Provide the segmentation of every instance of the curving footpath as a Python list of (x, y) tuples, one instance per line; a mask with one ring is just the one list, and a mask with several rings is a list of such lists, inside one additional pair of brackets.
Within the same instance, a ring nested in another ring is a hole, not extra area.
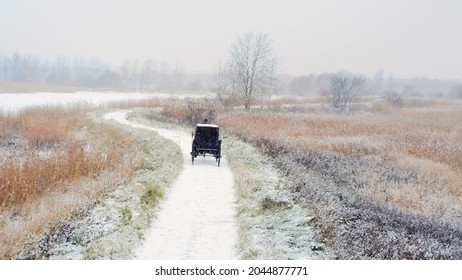
[(120, 123), (141, 129), (151, 130), (179, 145), (182, 151), (184, 168), (172, 187), (171, 187), (163, 204), (146, 236), (144, 244), (136, 250), (135, 259), (166, 259), (170, 260), (193, 259), (234, 259), (238, 258), (236, 251), (237, 237), (236, 204), (233, 183), (233, 175), (224, 156), (221, 160), (221, 168), (217, 166), (214, 158), (197, 157), (194, 167), (191, 163), (191, 135), (180, 131), (172, 131), (131, 122), (126, 119), (127, 110), (105, 114), (105, 118), (114, 120)]

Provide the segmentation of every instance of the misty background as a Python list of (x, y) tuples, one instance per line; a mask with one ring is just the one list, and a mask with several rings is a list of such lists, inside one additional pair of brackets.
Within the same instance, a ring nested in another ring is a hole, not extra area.
[(326, 86), (329, 73), (344, 70), (362, 74), (366, 79), (365, 94), (381, 94), (392, 91), (405, 96), (422, 96), (462, 98), (461, 55), (462, 39), (459, 35), (462, 25), (462, 2), (454, 0), (440, 1), (433, 0), (383, 1), (372, 0), (286, 1), (266, 0), (243, 1), (197, 0), (159, 0), (109, 1), (0, 0), (0, 91), (6, 92), (23, 89), (17, 84), (68, 86), (75, 89), (137, 91), (211, 91), (215, 89), (218, 63), (228, 55), (230, 47), (236, 38), (247, 32), (268, 34), (278, 61), (278, 94), (318, 95)]

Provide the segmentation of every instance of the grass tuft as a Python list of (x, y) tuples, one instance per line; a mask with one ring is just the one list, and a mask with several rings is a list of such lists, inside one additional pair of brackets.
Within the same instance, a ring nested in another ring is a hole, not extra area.
[(284, 209), (288, 207), (289, 207), (289, 203), (284, 201), (276, 200), (273, 199), (269, 197), (266, 197), (262, 199), (260, 203), (260, 206), (263, 211), (268, 211)]
[(121, 219), (122, 225), (126, 226), (131, 224), (132, 220), (132, 213), (130, 209), (126, 206), (124, 206), (121, 210)]
[(143, 205), (146, 205), (151, 207), (155, 206), (160, 199), (163, 198), (164, 194), (163, 190), (157, 185), (153, 183), (146, 183), (144, 186), (144, 192), (140, 199), (140, 203)]

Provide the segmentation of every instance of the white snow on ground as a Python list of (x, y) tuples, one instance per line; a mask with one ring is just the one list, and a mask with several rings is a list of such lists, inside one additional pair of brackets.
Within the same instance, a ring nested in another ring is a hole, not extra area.
[(150, 126), (129, 122), (126, 118), (127, 111), (106, 114), (105, 118), (138, 128), (151, 130), (179, 145), (182, 151), (184, 162), (184, 169), (170, 190), (167, 198), (146, 237), (146, 241), (136, 252), (136, 258), (143, 259), (237, 259), (236, 245), (237, 241), (236, 200), (233, 185), (233, 176), (225, 157), (221, 159), (221, 166), (217, 167), (215, 159), (210, 157), (200, 157), (196, 158), (194, 167), (191, 162), (191, 136), (183, 132), (156, 128)]

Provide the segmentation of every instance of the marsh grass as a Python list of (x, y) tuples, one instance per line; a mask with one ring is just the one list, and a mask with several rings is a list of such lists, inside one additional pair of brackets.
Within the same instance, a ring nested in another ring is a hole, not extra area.
[[(84, 110), (80, 108), (31, 108), (23, 111), (14, 117), (6, 115), (1, 118), (2, 127), (10, 127), (5, 129), (2, 138), (4, 143), (8, 143), (3, 148), (9, 155), (0, 162), (0, 206), (4, 207), (15, 206), (27, 203), (50, 191), (64, 191), (63, 186), (68, 182), (78, 181), (85, 177), (96, 176), (106, 169), (114, 168), (122, 161), (123, 155), (122, 151), (116, 148), (119, 144), (123, 147), (130, 144), (130, 137), (120, 137), (120, 132), (114, 127), (106, 126), (88, 134), (89, 139), (79, 139), (74, 133), (88, 120), (84, 116)], [(97, 147), (93, 144), (100, 142), (104, 147)], [(97, 137), (103, 134), (107, 137)]]
[[(367, 193), (369, 197), (376, 193), (383, 193), (389, 183), (377, 168), (378, 164), (384, 166), (388, 165), (388, 169), (413, 169), (419, 177), (418, 181), (412, 178), (412, 184), (416, 190), (425, 190), (429, 193), (436, 187), (460, 201), (462, 174), (462, 114), (458, 111), (438, 112), (438, 113), (410, 110), (396, 111), (389, 115), (369, 114), (361, 114), (349, 116), (333, 115), (317, 116), (319, 115), (253, 113), (237, 112), (220, 115), (219, 123), (229, 130), (247, 139), (257, 142), (265, 150), (270, 153), (278, 154), (279, 150), (271, 151), (273, 142), (283, 143), (288, 146), (336, 155), (344, 158), (363, 162), (362, 168), (352, 169), (356, 176), (368, 182)], [(400, 207), (408, 208), (431, 216), (428, 206), (420, 203), (411, 203), (407, 206), (403, 201), (417, 201), (419, 197), (408, 196), (422, 196), (417, 192), (409, 192), (407, 188), (403, 188), (403, 194), (388, 196), (387, 203), (394, 197), (401, 197)], [(406, 186), (408, 179), (399, 177), (395, 183)], [(462, 206), (459, 201), (457, 208)], [(453, 208), (453, 203), (447, 206)], [(410, 199), (403, 199), (406, 195)]]
[(135, 168), (134, 159), (123, 153), (131, 148), (134, 140), (129, 134), (113, 126), (94, 122), (87, 114), (89, 107), (79, 105), (66, 107), (49, 107), (29, 108), (14, 114), (0, 114), (0, 140), (2, 144), (0, 151), (4, 156), (0, 162), (0, 258), (8, 258), (12, 256), (15, 248), (19, 242), (28, 236), (42, 232), (45, 228), (62, 219), (92, 199), (104, 193), (110, 184), (108, 177), (117, 180), (131, 176)]
[[(306, 205), (318, 215), (318, 224), (341, 258), (460, 258), (462, 254), (461, 216), (462, 210), (462, 109), (453, 104), (411, 101), (415, 105), (400, 109), (391, 108), (387, 110), (355, 112), (347, 115), (332, 113), (315, 114), (267, 112), (263, 111), (247, 112), (238, 111), (221, 113), (216, 121), (227, 131), (256, 146), (275, 159), (277, 166), (294, 182), (293, 191), (298, 192), (306, 201)], [(394, 245), (387, 249), (388, 241)], [(454, 238), (442, 238), (446, 234)]]

